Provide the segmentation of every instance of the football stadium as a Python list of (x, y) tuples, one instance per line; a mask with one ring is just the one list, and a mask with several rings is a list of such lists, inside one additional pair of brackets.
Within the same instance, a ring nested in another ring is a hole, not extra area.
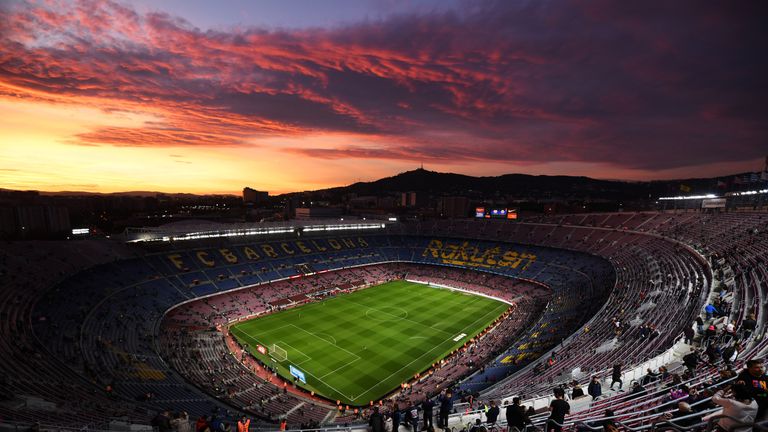
[[(712, 410), (710, 389), (736, 377), (748, 360), (764, 358), (768, 343), (764, 333), (768, 213), (679, 211), (607, 213), (541, 216), (522, 221), (477, 218), (415, 222), (327, 221), (323, 223), (260, 223), (245, 225), (177, 223), (127, 232), (122, 238), (49, 243), (11, 242), (3, 245), (4, 309), (3, 377), (6, 399), (0, 406), (3, 418), (18, 424), (41, 423), (41, 427), (110, 429), (148, 425), (160, 409), (186, 413), (193, 420), (207, 415), (235, 423), (243, 414), (252, 419), (251, 428), (270, 429), (285, 421), (287, 429), (365, 427), (374, 409), (388, 416), (416, 408), (418, 421), (431, 410), (436, 424), (462, 427), (476, 418), (486, 419), (491, 402), (503, 408), (519, 397), (533, 425), (546, 428), (554, 389), (565, 389), (572, 408), (563, 426), (570, 429), (601, 423), (610, 408), (621, 427), (637, 431), (657, 426), (667, 411), (677, 417), (678, 405), (669, 388), (685, 388), (697, 420)], [(590, 395), (579, 397), (576, 390), (589, 388)], [(503, 414), (494, 421), (506, 428)], [(699, 353), (693, 365), (689, 352)]]
[(0, 0), (0, 432), (768, 432), (768, 60), (768, 3), (764, 0), (219, 0)]

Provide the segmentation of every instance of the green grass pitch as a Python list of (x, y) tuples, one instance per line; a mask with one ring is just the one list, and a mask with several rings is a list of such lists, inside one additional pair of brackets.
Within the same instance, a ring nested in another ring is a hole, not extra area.
[[(263, 361), (276, 367), (280, 375), (290, 379), (289, 364), (305, 373), (307, 382), (299, 385), (331, 400), (340, 400), (345, 404), (361, 406), (378, 400), (422, 372), (479, 333), (507, 310), (508, 304), (483, 297), (404, 281), (394, 281), (362, 290), (260, 317), (234, 325), (229, 330), (242, 344), (247, 344), (250, 352)], [(287, 360), (278, 362), (256, 351), (257, 343), (270, 348), (275, 344), (287, 351)]]

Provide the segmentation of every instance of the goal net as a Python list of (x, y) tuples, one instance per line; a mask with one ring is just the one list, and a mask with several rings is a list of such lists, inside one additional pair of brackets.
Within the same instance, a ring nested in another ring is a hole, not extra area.
[(283, 362), (283, 361), (287, 360), (287, 351), (280, 347), (276, 344), (273, 344), (270, 351), (270, 356), (279, 362)]

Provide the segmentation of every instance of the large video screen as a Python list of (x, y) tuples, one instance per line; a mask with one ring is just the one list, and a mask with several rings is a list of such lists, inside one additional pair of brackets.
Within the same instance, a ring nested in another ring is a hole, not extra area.
[(476, 207), (475, 214), (475, 218), (500, 219), (515, 220), (518, 218), (517, 209), (501, 208), (494, 208)]

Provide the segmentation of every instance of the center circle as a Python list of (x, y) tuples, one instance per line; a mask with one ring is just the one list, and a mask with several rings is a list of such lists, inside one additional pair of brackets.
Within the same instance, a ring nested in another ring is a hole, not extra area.
[(369, 318), (375, 321), (383, 322), (392, 321), (399, 321), (404, 319), (408, 317), (408, 312), (402, 308), (390, 306), (385, 306), (375, 310), (373, 309), (368, 309), (365, 314), (367, 318)]

